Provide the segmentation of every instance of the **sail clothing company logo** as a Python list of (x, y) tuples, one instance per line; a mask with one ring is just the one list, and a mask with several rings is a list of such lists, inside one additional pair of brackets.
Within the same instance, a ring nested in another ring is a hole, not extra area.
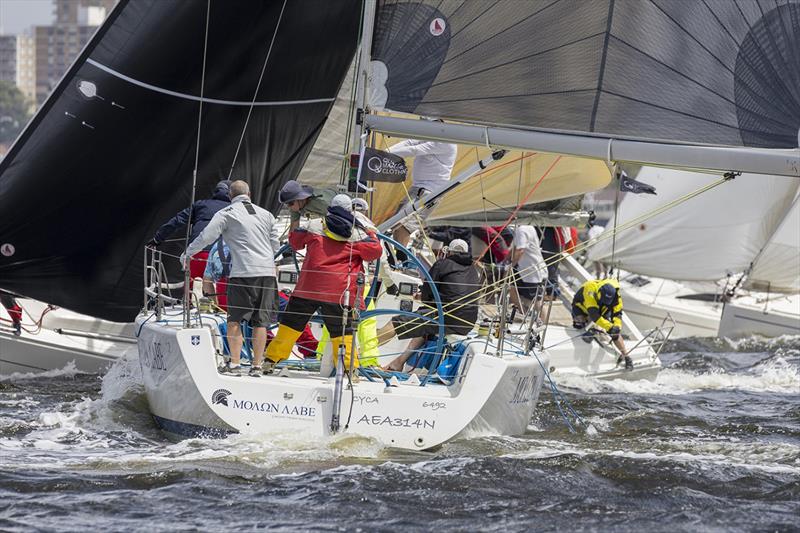
[(15, 248), (12, 244), (8, 243), (5, 243), (0, 246), (0, 252), (3, 256), (8, 257), (12, 256), (15, 252)]
[(194, 346), (198, 346), (200, 343), (200, 336), (198, 335), (192, 335), (191, 338), (191, 344)]
[(371, 171), (377, 174), (387, 174), (404, 175), (407, 171), (405, 164), (401, 162), (397, 162), (385, 157), (373, 156), (367, 162), (367, 168)]

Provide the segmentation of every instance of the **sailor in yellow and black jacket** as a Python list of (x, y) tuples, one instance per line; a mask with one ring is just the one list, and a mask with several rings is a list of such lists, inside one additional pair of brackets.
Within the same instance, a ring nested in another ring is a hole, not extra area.
[(572, 306), (573, 328), (584, 329), (590, 321), (608, 333), (620, 353), (618, 364), (624, 360), (626, 369), (633, 370), (633, 363), (628, 354), (621, 336), (622, 322), (621, 318), (623, 306), (618, 280), (606, 279), (590, 280), (583, 284), (573, 297)]

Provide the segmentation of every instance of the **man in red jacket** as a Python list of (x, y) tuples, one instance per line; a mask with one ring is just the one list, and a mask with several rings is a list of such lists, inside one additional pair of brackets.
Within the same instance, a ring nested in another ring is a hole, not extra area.
[[(312, 219), (305, 228), (299, 228), (289, 233), (289, 243), (295, 251), (306, 249), (306, 254), (297, 284), (281, 317), (278, 332), (268, 347), (264, 367), (264, 373), (271, 373), (277, 363), (289, 357), (295, 343), (313, 314), (318, 310), (330, 334), (334, 354), (338, 353), (339, 346), (343, 344), (345, 352), (345, 366), (349, 369), (352, 343), (352, 325), (349, 317), (344, 321), (344, 307), (364, 307), (357, 281), (358, 276), (364, 272), (363, 262), (376, 260), (381, 256), (382, 248), (374, 232), (360, 225), (352, 213), (352, 201), (347, 195), (341, 194), (334, 197), (324, 219)], [(358, 367), (357, 360), (352, 365)]]

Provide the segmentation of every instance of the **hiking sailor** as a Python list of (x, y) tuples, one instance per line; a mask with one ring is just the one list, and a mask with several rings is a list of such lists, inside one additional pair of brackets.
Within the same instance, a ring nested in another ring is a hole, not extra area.
[(203, 231), (188, 247), (186, 252), (181, 261), (186, 267), (186, 258), (217, 241), (221, 235), (230, 249), (231, 267), (227, 290), (228, 317), (227, 322), (227, 337), (232, 359), (221, 371), (242, 376), (244, 372), (240, 365), (240, 358), (243, 342), (240, 321), (247, 320), (253, 329), (253, 364), (248, 375), (259, 376), (267, 338), (266, 328), (276, 315), (277, 295), (276, 271), (273, 256), (279, 246), (278, 233), (273, 215), (264, 209), (251, 203), (249, 186), (245, 181), (237, 180), (230, 185), (231, 205), (216, 213)]
[[(407, 196), (398, 207), (398, 212), (407, 204), (424, 197), (434, 190), (438, 189), (449, 180), (456, 160), (457, 150), (457, 145), (443, 142), (408, 139), (390, 147), (388, 152), (404, 158), (414, 157), (413, 175), (412, 187), (407, 192)], [(404, 247), (408, 244), (411, 232), (420, 229), (418, 215), (414, 214), (393, 229), (393, 238)]]
[[(467, 335), (473, 328), (478, 317), (478, 303), (481, 297), (482, 277), (478, 267), (474, 264), (466, 241), (459, 239), (451, 241), (445, 251), (445, 256), (434, 263), (429, 272), (431, 278), (436, 285), (445, 312), (444, 321), (446, 335)], [(411, 339), (405, 352), (393, 360), (384, 368), (394, 371), (402, 371), (404, 364), (415, 351), (438, 334), (438, 325), (434, 322), (400, 316), (396, 316), (378, 331), (379, 342), (384, 343), (396, 335), (401, 339)], [(430, 284), (426, 281), (421, 290), (422, 303), (432, 306), (434, 299)], [(422, 314), (433, 317), (437, 313), (435, 308)]]
[(364, 272), (363, 261), (373, 261), (381, 257), (382, 249), (374, 231), (363, 227), (352, 211), (352, 199), (344, 193), (333, 198), (324, 219), (315, 218), (309, 221), (306, 227), (301, 227), (290, 232), (289, 243), (294, 251), (307, 250), (297, 284), (281, 317), (278, 332), (268, 347), (263, 369), (265, 374), (271, 373), (277, 363), (289, 357), (297, 339), (314, 313), (318, 311), (332, 337), (331, 341), (334, 358), (343, 344), (345, 355), (345, 367), (349, 369), (351, 355), (357, 359), (353, 361), (353, 368), (358, 367), (357, 355), (351, 353), (353, 329), (349, 312), (346, 321), (343, 316), (343, 308), (356, 307), (363, 310), (363, 299), (360, 293), (358, 279)]
[(622, 323), (621, 319), (623, 306), (618, 280), (611, 278), (586, 281), (575, 294), (572, 303), (573, 328), (582, 329), (588, 326), (589, 322), (608, 333), (620, 353), (617, 364), (624, 362), (627, 370), (633, 370), (633, 362), (627, 352), (621, 333)]

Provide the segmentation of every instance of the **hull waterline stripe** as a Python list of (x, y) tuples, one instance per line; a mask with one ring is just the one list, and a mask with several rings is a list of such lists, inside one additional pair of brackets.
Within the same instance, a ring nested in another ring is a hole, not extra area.
[(163, 430), (167, 432), (182, 436), (194, 438), (223, 438), (239, 431), (233, 430), (228, 430), (181, 422), (165, 418), (152, 414), (157, 425)]
[(87, 59), (86, 62), (118, 78), (143, 88), (164, 94), (188, 100), (206, 103), (236, 106), (278, 106), (299, 105), (334, 102), (335, 97), (314, 99), (278, 101), (265, 101), (259, 102), (223, 100), (203, 97), (203, 98), (158, 87), (127, 76), (91, 59)]

